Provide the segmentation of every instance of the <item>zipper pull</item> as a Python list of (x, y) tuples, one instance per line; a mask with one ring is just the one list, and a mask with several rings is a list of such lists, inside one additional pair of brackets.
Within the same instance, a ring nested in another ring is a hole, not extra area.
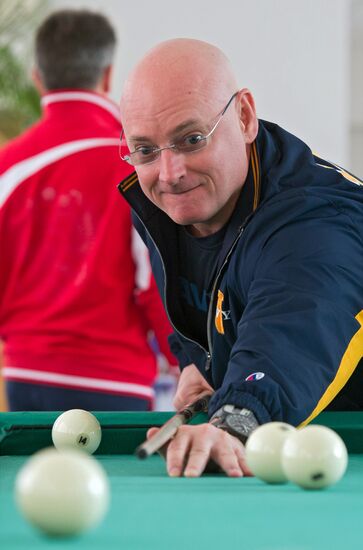
[(211, 354), (207, 352), (207, 357), (205, 365), (205, 371), (209, 371), (210, 370), (211, 362)]

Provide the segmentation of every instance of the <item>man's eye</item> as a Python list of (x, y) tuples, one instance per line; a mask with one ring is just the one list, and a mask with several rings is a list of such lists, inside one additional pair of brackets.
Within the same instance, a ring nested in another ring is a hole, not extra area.
[(197, 145), (204, 139), (204, 136), (201, 134), (192, 134), (188, 136), (187, 136), (182, 140), (182, 144), (187, 147)]
[(154, 152), (154, 148), (150, 146), (139, 146), (137, 147), (136, 147), (134, 152), (135, 152), (142, 155), (142, 156), (146, 156), (150, 155)]

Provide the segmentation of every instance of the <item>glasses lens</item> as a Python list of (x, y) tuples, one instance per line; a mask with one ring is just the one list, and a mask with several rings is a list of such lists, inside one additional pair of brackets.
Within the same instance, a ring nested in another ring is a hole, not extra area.
[(131, 160), (134, 165), (138, 165), (147, 164), (155, 161), (158, 157), (160, 153), (159, 149), (145, 148), (143, 148), (143, 149), (132, 152), (130, 156), (131, 156)]
[(207, 142), (206, 136), (199, 134), (188, 136), (175, 142), (175, 148), (179, 151), (183, 153), (187, 153), (197, 151), (201, 149), (206, 146)]
[(159, 155), (159, 150), (147, 147), (142, 148), (138, 150), (131, 152), (128, 147), (126, 141), (124, 137), (120, 141), (119, 150), (119, 154), (120, 158), (128, 163), (133, 166), (150, 163), (157, 159)]

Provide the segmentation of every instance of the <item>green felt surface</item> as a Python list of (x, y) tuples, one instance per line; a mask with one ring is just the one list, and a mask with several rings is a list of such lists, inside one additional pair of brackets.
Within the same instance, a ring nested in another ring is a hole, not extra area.
[[(121, 448), (118, 454), (101, 453), (97, 457), (106, 470), (111, 484), (112, 502), (108, 513), (102, 524), (93, 531), (72, 539), (50, 539), (39, 534), (23, 520), (16, 509), (13, 497), (14, 480), (19, 469), (28, 457), (15, 454), (0, 456), (0, 548), (6, 550), (60, 549), (153, 550), (235, 549), (258, 550), (351, 550), (362, 547), (360, 529), (363, 506), (363, 454), (350, 454), (348, 472), (336, 486), (322, 491), (305, 491), (291, 484), (270, 486), (254, 478), (230, 479), (222, 475), (206, 475), (199, 479), (169, 478), (166, 474), (163, 460), (156, 455), (142, 462), (131, 454), (123, 453)], [(139, 416), (135, 419), (119, 414), (112, 418), (106, 413), (101, 413), (102, 423), (117, 426), (120, 434), (133, 430), (145, 432), (148, 425), (155, 423), (156, 417), (148, 415)], [(329, 416), (326, 423), (337, 426), (357, 440), (359, 431), (363, 439), (362, 416), (354, 414)], [(16, 430), (19, 425), (27, 425), (35, 434), (34, 421), (40, 417), (29, 412), (18, 425), (13, 417), (0, 415), (0, 430), (12, 425), (13, 438), (22, 439), (22, 430)]]
[(208, 476), (198, 479), (171, 479), (166, 476), (162, 459), (154, 457), (143, 463), (129, 455), (106, 455), (98, 457), (110, 477), (112, 492), (112, 504), (104, 522), (96, 529), (84, 535), (71, 539), (49, 539), (39, 534), (20, 517), (15, 507), (12, 497), (14, 479), (19, 468), (24, 461), (24, 457), (1, 457), (0, 465), (1, 548), (15, 550), (70, 548), (78, 549), (153, 549), (157, 550), (206, 548), (213, 549), (238, 548), (272, 550), (298, 550), (349, 549), (360, 548), (361, 539), (358, 528), (361, 522), (363, 493), (363, 457), (356, 455), (350, 457), (349, 469), (343, 481), (328, 490), (316, 492), (304, 491), (292, 485), (268, 486), (254, 478), (238, 479), (229, 479), (222, 476)]

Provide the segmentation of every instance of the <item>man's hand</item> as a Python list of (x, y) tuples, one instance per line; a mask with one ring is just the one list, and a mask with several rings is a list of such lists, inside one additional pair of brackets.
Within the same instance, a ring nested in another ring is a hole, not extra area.
[[(245, 452), (243, 444), (235, 437), (222, 430), (207, 423), (197, 425), (184, 425), (179, 428), (176, 434), (162, 453), (167, 462), (167, 469), (169, 476), (174, 477), (182, 476), (191, 477), (199, 477), (205, 470), (210, 460), (218, 466), (230, 477), (240, 477), (244, 475), (252, 475), (245, 462)], [(152, 428), (147, 433), (148, 439), (157, 432), (159, 428)]]
[(176, 392), (173, 403), (176, 410), (181, 410), (191, 403), (195, 401), (203, 395), (208, 394), (212, 394), (214, 391), (193, 363), (184, 368), (180, 376)]

